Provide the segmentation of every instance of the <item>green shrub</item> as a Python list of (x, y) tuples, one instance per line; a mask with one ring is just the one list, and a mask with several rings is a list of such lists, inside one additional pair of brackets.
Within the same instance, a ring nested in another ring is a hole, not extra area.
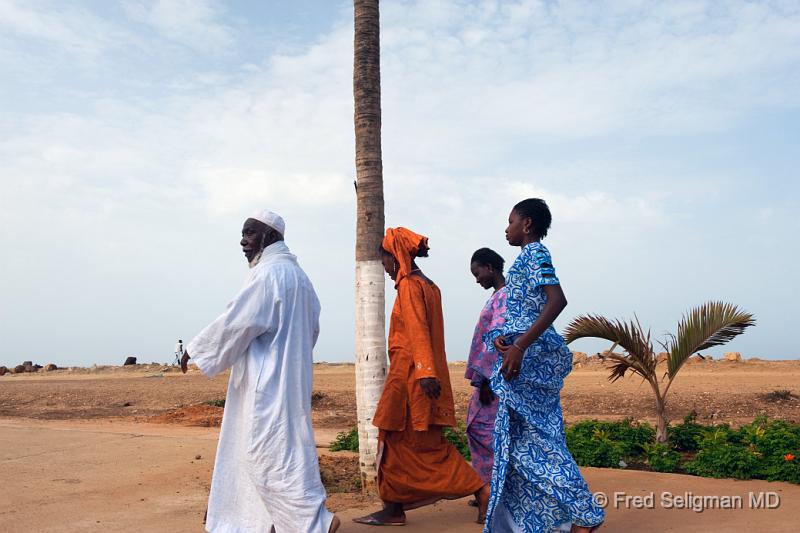
[(448, 427), (444, 428), (443, 434), (447, 441), (454, 445), (459, 452), (467, 461), (471, 461), (471, 453), (469, 449), (468, 440), (466, 433), (466, 426), (464, 421), (458, 421), (457, 426), (453, 428)]
[(359, 439), (357, 427), (353, 427), (351, 430), (339, 433), (333, 443), (331, 443), (329, 450), (332, 451), (350, 451), (359, 452)]
[(225, 406), (225, 399), (218, 399), (214, 400), (209, 400), (205, 402), (204, 403), (211, 406), (224, 408)]
[(682, 457), (680, 453), (672, 449), (668, 445), (661, 443), (653, 443), (644, 445), (644, 452), (648, 464), (653, 471), (660, 472), (674, 472), (678, 467)]
[[(459, 452), (467, 461), (471, 461), (465, 423), (460, 420), (455, 428), (444, 428), (443, 435), (447, 441), (454, 445)], [(355, 427), (346, 432), (340, 432), (334, 441), (330, 446), (329, 451), (359, 451), (359, 442), (358, 429)]]
[(696, 422), (697, 413), (693, 411), (686, 416), (681, 424), (673, 425), (668, 427), (668, 433), (669, 443), (677, 450), (685, 452), (693, 452), (697, 450), (699, 445), (699, 441), (703, 434), (704, 427)]
[(705, 477), (724, 478), (751, 479), (756, 476), (759, 466), (759, 458), (757, 451), (728, 442), (716, 440), (704, 440), (701, 443), (700, 449), (694, 459), (684, 464), (684, 469), (691, 474)]
[(618, 468), (626, 446), (612, 438), (612, 430), (613, 422), (600, 422), (596, 420), (581, 421), (566, 429), (566, 436), (567, 446), (575, 461), (581, 466), (589, 466)]
[(630, 419), (626, 419), (620, 422), (614, 422), (610, 423), (610, 431), (612, 440), (619, 442), (622, 446), (622, 453), (624, 457), (633, 457), (638, 456), (644, 453), (644, 446), (655, 441), (655, 430), (649, 423), (635, 423)]
[(744, 425), (737, 430), (732, 430), (726, 426), (717, 426), (706, 429), (699, 443), (699, 451), (692, 461), (687, 462), (684, 467), (688, 472), (698, 475), (710, 477), (732, 477), (740, 479), (764, 479), (772, 481), (784, 481), (800, 483), (800, 462), (794, 457), (800, 450), (800, 427), (781, 420), (769, 420), (765, 417), (758, 417), (752, 424)]

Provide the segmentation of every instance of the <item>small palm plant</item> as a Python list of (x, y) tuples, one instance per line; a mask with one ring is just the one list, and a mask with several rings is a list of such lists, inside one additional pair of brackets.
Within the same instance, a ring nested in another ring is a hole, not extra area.
[[(589, 315), (580, 316), (573, 320), (566, 329), (564, 337), (567, 343), (582, 338), (590, 337), (606, 339), (614, 343), (606, 356), (611, 368), (609, 380), (613, 382), (622, 377), (629, 371), (640, 376), (649, 383), (654, 393), (657, 419), (656, 442), (667, 442), (666, 396), (678, 372), (689, 357), (701, 350), (724, 344), (743, 333), (746, 328), (755, 325), (754, 316), (731, 304), (720, 302), (708, 302), (689, 311), (678, 325), (677, 335), (669, 334), (665, 342), (658, 342), (668, 354), (666, 372), (660, 379), (657, 373), (657, 359), (650, 337), (650, 331), (644, 332), (637, 318), (627, 323), (620, 320), (612, 321), (601, 316)], [(625, 354), (617, 354), (613, 351), (618, 345), (625, 350)]]

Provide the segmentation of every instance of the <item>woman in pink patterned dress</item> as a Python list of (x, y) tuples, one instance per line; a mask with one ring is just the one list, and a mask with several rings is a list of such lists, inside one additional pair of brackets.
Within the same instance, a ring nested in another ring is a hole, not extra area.
[(497, 351), (493, 348), (488, 351), (483, 339), (484, 334), (494, 329), (502, 327), (506, 304), (506, 292), (503, 271), (504, 259), (490, 248), (481, 248), (474, 253), (471, 259), (470, 269), (477, 282), (485, 289), (493, 289), (493, 293), (481, 311), (472, 342), (465, 376), (475, 388), (469, 403), (467, 418), (467, 433), (473, 467), (485, 483), (491, 483), (493, 461), (493, 434), (497, 409), (497, 399), (491, 389), (489, 382), (497, 357)]

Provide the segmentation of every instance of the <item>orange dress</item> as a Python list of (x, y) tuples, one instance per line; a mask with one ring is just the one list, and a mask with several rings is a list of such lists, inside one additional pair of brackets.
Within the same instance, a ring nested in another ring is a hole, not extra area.
[[(404, 277), (397, 283), (397, 295), (391, 316), (388, 343), (390, 365), (383, 392), (373, 419), (374, 425), (380, 428), (380, 442), (378, 484), (381, 498), (388, 502), (404, 503), (407, 509), (433, 502), (442, 498), (459, 498), (476, 492), (484, 483), (453, 446), (442, 435), (443, 426), (455, 426), (453, 396), (445, 353), (441, 295), (437, 286), (423, 277), (412, 274)], [(437, 378), (441, 386), (441, 395), (435, 399), (428, 398), (418, 380), (429, 377)]]

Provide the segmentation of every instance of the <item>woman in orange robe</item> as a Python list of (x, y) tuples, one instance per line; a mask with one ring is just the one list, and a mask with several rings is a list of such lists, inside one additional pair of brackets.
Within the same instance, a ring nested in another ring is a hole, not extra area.
[(414, 261), (415, 257), (427, 256), (427, 238), (401, 227), (388, 229), (382, 244), (384, 268), (394, 281), (397, 295), (391, 316), (388, 343), (390, 365), (383, 392), (372, 422), (379, 428), (378, 486), (384, 509), (354, 521), (371, 525), (403, 525), (406, 519), (404, 511), (432, 503), (440, 499), (454, 499), (474, 494), (479, 504), (478, 522), (483, 523), (490, 489), (443, 435), (443, 428), (455, 425), (453, 397), (445, 353), (441, 295), (437, 286), (423, 274)]

